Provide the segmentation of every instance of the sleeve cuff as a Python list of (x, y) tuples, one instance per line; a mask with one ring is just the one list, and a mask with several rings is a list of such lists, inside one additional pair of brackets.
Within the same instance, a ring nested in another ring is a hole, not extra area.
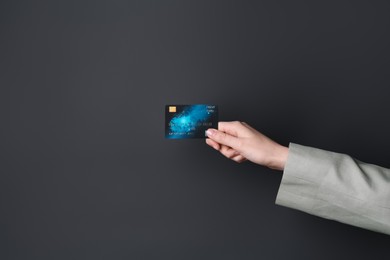
[(334, 159), (333, 153), (319, 149), (300, 145), (293, 143), (289, 143), (289, 151), (283, 174), (282, 180), (278, 192), (275, 203), (282, 206), (290, 207), (310, 213), (315, 206), (319, 203), (317, 196), (318, 190), (323, 179), (326, 178), (326, 174), (329, 172), (329, 168)]

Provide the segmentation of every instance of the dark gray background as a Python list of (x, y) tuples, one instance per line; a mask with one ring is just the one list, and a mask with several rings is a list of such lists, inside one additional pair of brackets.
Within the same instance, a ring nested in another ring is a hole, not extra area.
[(274, 204), (282, 174), (250, 163), (237, 164), (224, 158), (200, 140), (164, 140), (164, 105), (171, 103), (210, 103), (219, 105), (221, 120), (239, 120), (247, 122), (284, 145), (292, 142), (350, 154), (360, 160), (389, 167), (390, 141), (389, 104), (390, 70), (389, 1), (183, 1), (3, 1), (0, 5), (0, 109), (1, 117), (0, 174), (0, 259), (346, 259), (378, 259), (389, 254), (389, 236), (319, 218)]

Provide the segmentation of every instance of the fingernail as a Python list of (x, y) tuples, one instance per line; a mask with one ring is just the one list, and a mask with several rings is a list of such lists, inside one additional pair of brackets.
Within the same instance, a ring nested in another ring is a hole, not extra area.
[(215, 132), (215, 130), (213, 129), (208, 129), (206, 132), (206, 136), (212, 136)]

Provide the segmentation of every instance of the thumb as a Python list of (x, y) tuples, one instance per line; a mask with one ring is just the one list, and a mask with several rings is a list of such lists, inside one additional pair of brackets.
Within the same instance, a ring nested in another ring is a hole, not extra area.
[(219, 143), (230, 147), (235, 149), (238, 145), (240, 140), (236, 137), (221, 131), (219, 131), (215, 129), (209, 128), (206, 132), (207, 137)]

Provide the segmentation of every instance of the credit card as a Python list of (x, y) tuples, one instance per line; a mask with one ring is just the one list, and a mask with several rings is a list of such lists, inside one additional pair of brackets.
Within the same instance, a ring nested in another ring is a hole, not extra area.
[(172, 139), (206, 138), (205, 131), (210, 128), (218, 129), (218, 106), (214, 105), (200, 104), (195, 104), (191, 105), (165, 105), (165, 138)]

